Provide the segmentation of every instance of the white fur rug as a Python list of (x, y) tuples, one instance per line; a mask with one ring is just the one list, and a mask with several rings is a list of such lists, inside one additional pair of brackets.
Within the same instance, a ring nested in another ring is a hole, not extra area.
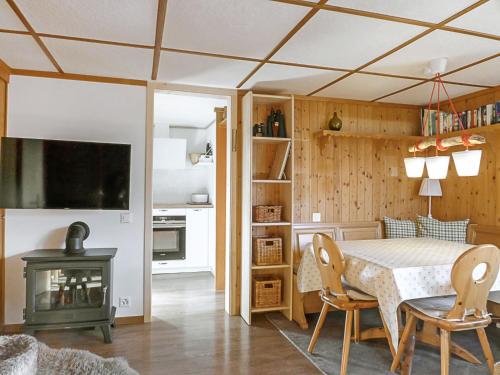
[(85, 350), (61, 349), (52, 349), (42, 343), (39, 343), (34, 337), (26, 335), (13, 335), (11, 336), (0, 336), (0, 374), (5, 375), (78, 375), (82, 374), (103, 375), (139, 375), (136, 371), (129, 367), (127, 361), (122, 358), (113, 358), (105, 359)]

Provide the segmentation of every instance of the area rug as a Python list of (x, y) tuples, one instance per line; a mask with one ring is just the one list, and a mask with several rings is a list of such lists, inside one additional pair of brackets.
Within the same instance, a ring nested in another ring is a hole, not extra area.
[(126, 360), (122, 358), (113, 358), (105, 359), (85, 350), (63, 349), (53, 349), (37, 341), (34, 337), (26, 335), (15, 335), (11, 336), (0, 336), (0, 374), (5, 375), (76, 375), (84, 374), (101, 375), (139, 375), (136, 371), (130, 368)]
[[(305, 331), (300, 329), (296, 323), (288, 320), (279, 313), (266, 314), (267, 319), (305, 356), (324, 374), (338, 374), (340, 370), (345, 312), (330, 312), (327, 317), (313, 355), (306, 351), (319, 314), (309, 314), (309, 329)], [(372, 340), (358, 343), (351, 342), (348, 369), (348, 375), (365, 375), (392, 374), (389, 370), (392, 359), (386, 340)], [(452, 340), (472, 352), (484, 365), (474, 365), (452, 355), (450, 363), (450, 374), (475, 375), (489, 374), (475, 330), (467, 332), (451, 333)], [(440, 356), (439, 349), (417, 343), (413, 360), (413, 369), (412, 374), (419, 375), (440, 374)], [(377, 310), (362, 311), (361, 318), (361, 328), (382, 327), (379, 315)], [(500, 329), (493, 326), (486, 330), (495, 359), (500, 361)]]

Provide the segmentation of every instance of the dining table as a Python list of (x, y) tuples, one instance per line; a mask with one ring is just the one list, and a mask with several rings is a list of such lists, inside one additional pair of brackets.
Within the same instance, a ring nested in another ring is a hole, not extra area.
[[(345, 280), (349, 285), (377, 298), (379, 302), (379, 309), (388, 329), (394, 348), (398, 347), (399, 330), (398, 317), (398, 310), (402, 302), (415, 299), (451, 295), (456, 294), (451, 284), (451, 271), (454, 263), (461, 254), (476, 245), (428, 238), (400, 238), (396, 239), (386, 239), (343, 241), (336, 242), (345, 257), (346, 267), (344, 274)], [(320, 290), (322, 286), (320, 274), (316, 264), (312, 244), (308, 244), (304, 252), (297, 273), (297, 288), (302, 293)], [(477, 363), (473, 356), (463, 352), (461, 348), (457, 348), (456, 353), (467, 359)], [(496, 280), (491, 290), (500, 290), (500, 274)], [(433, 339), (427, 338), (432, 345)]]

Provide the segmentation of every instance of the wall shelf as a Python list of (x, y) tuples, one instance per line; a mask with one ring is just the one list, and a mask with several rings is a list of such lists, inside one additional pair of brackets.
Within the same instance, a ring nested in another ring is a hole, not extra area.
[[(242, 152), (245, 157), (242, 161), (242, 175), (241, 278), (241, 296), (240, 313), (242, 317), (248, 324), (252, 324), (252, 314), (273, 311), (279, 311), (290, 321), (292, 317), (293, 265), (292, 239), (293, 203), (293, 185), (294, 175), (293, 164), (294, 160), (293, 153), (294, 115), (294, 96), (258, 94), (249, 91), (242, 99), (242, 125), (243, 135)], [(277, 307), (254, 308), (253, 303), (254, 298), (253, 279), (257, 276), (278, 276), (281, 281), (281, 305)], [(280, 237), (282, 241), (282, 264), (263, 266), (258, 266), (253, 263), (253, 237)], [(257, 123), (267, 123), (267, 118), (272, 110), (280, 110), (284, 116), (287, 138), (271, 137), (253, 137), (253, 126)], [(282, 207), (281, 222), (253, 222), (253, 207), (258, 205), (270, 206), (278, 205)]]
[(260, 227), (279, 226), (289, 226), (292, 224), (289, 222), (267, 222), (263, 223), (257, 222), (253, 222), (252, 225), (254, 227)]
[(287, 305), (283, 305), (281, 306), (265, 308), (252, 308), (251, 311), (253, 313), (262, 313), (266, 312), (279, 311), (288, 310), (291, 308)]
[(265, 270), (280, 269), (289, 268), (291, 267), (290, 264), (286, 264), (270, 265), (264, 265), (260, 266), (253, 264), (252, 265), (252, 269), (255, 270)]
[(291, 141), (291, 138), (270, 137), (254, 137), (256, 136), (252, 137), (254, 143), (268, 143), (272, 144), (276, 143), (289, 142)]
[(407, 135), (384, 133), (372, 133), (350, 132), (338, 131), (326, 130), (322, 130), (314, 134), (320, 138), (320, 151), (322, 156), (327, 142), (332, 138), (336, 137), (345, 138), (358, 138), (379, 140), (394, 141), (402, 141), (416, 143), (420, 141), (426, 137), (415, 135)]
[(256, 179), (252, 180), (252, 183), (265, 184), (291, 184), (291, 180), (278, 180), (260, 179)]

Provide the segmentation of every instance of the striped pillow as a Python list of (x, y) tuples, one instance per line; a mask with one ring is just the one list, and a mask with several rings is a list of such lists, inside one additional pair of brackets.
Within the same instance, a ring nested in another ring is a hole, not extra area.
[(389, 217), (384, 217), (385, 231), (385, 236), (387, 239), (402, 238), (412, 238), (417, 237), (417, 228), (416, 224), (414, 220), (399, 220), (393, 219)]
[(469, 219), (457, 221), (442, 222), (433, 218), (419, 216), (417, 217), (418, 233), (418, 237), (426, 237), (450, 241), (466, 243), (467, 229), (469, 223)]

